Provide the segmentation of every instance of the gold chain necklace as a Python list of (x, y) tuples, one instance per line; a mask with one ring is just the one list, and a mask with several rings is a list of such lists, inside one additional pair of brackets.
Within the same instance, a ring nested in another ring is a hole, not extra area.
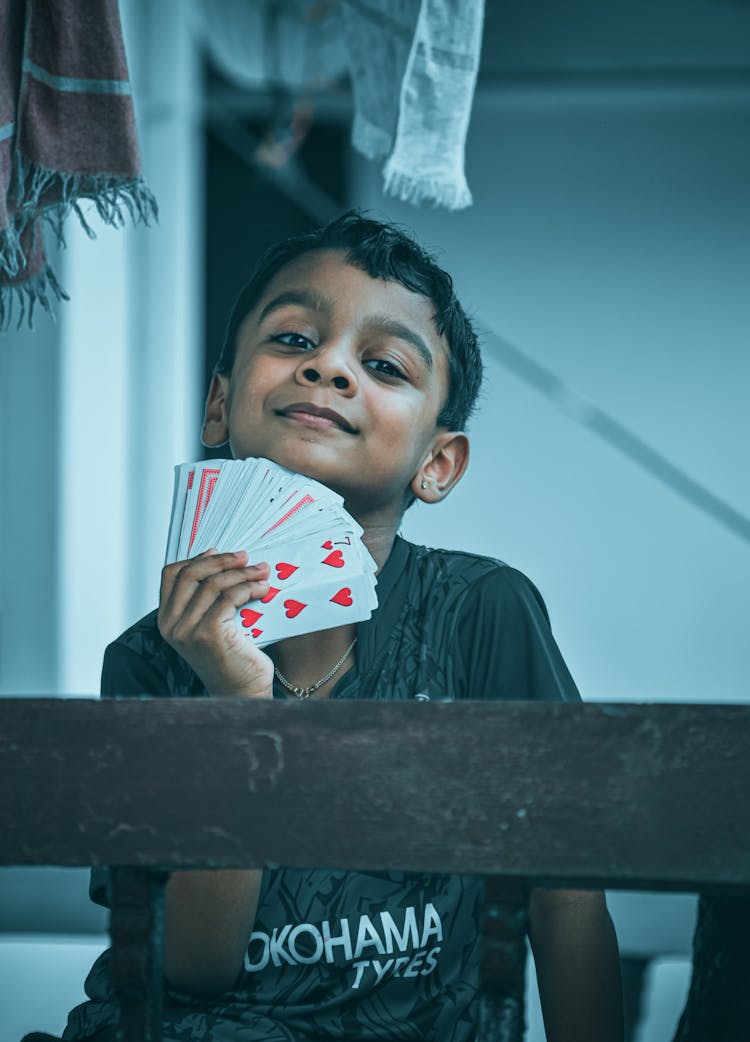
[(298, 699), (303, 700), (308, 698), (336, 674), (342, 666), (352, 650), (357, 640), (356, 636), (352, 642), (338, 661), (322, 678), (312, 685), (308, 687), (297, 687), (293, 685), (284, 677), (276, 666), (274, 667), (276, 676), (282, 685), (295, 695)]

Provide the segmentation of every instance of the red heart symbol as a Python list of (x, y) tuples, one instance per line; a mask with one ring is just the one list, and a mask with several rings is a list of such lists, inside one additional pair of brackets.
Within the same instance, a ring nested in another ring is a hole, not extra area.
[(342, 552), (339, 550), (335, 550), (328, 555), (323, 561), (322, 563), (334, 567), (339, 568), (344, 566), (344, 560)]
[(291, 619), (296, 617), (306, 606), (306, 604), (293, 599), (284, 600), (284, 606), (286, 610), (286, 616)]
[(271, 587), (270, 585), (268, 593), (264, 597), (260, 599), (262, 603), (268, 603), (280, 592), (278, 588)]
[(291, 576), (298, 566), (283, 562), (279, 562), (275, 566), (279, 579), (284, 580)]
[(334, 603), (344, 606), (350, 606), (354, 603), (351, 594), (351, 589), (347, 587), (342, 587), (330, 600)]
[(253, 628), (251, 631), (253, 637), (255, 638), (259, 637), (262, 633), (262, 629), (257, 628)]
[(322, 544), (322, 548), (330, 550), (333, 548), (333, 544), (331, 540), (330, 539), (328, 540)]
[(249, 608), (245, 608), (240, 611), (241, 622), (243, 627), (248, 628), (252, 627), (262, 616), (262, 613)]

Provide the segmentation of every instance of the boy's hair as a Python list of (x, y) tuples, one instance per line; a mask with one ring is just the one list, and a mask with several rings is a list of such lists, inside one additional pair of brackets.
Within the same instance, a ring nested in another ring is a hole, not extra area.
[(324, 249), (339, 249), (345, 251), (347, 262), (372, 277), (396, 282), (430, 300), (435, 308), (434, 320), (437, 331), (448, 342), (448, 393), (436, 423), (450, 430), (463, 430), (475, 406), (482, 379), (482, 363), (476, 334), (454, 293), (452, 278), (436, 264), (433, 257), (397, 226), (366, 218), (356, 211), (350, 211), (321, 228), (283, 241), (272, 246), (260, 257), (250, 278), (235, 300), (230, 316), (221, 353), (214, 372), (229, 374), (233, 366), (238, 328), (258, 301), (270, 281), (281, 268), (305, 252)]

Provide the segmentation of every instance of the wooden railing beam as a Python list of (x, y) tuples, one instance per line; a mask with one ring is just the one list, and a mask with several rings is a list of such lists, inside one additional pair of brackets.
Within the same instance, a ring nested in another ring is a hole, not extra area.
[(352, 702), (304, 703), (209, 699), (126, 699), (0, 699), (0, 864), (187, 866), (294, 866), (451, 871), (499, 875), (547, 883), (644, 889), (743, 890), (750, 882), (750, 707), (690, 705)]

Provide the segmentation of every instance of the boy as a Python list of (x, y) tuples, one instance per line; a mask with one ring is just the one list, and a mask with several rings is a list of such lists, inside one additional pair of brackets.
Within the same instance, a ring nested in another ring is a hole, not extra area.
[[(364, 528), (364, 541), (378, 565), (378, 608), (369, 622), (289, 638), (263, 652), (237, 634), (236, 608), (268, 592), (269, 565), (248, 561), (246, 553), (207, 553), (164, 568), (158, 612), (143, 619), (106, 650), (102, 694), (143, 693), (177, 696), (360, 698), (496, 698), (577, 699), (578, 694), (552, 637), (541, 596), (523, 575), (491, 559), (412, 546), (396, 535), (403, 513), (412, 501), (439, 502), (461, 480), (470, 446), (463, 430), (479, 391), (482, 368), (475, 335), (452, 290), (452, 282), (418, 246), (396, 229), (349, 213), (320, 231), (277, 245), (267, 253), (236, 302), (206, 403), (204, 445), (229, 444), (234, 457), (262, 456), (321, 481), (342, 495), (347, 509)], [(200, 1039), (228, 1042), (395, 1042), (473, 1042), (476, 1032), (479, 881), (468, 876), (283, 870), (175, 871), (167, 885), (165, 971), (170, 990), (164, 1029), (165, 1042)], [(617, 945), (602, 894), (535, 890), (530, 899), (529, 926), (550, 1042), (620, 1042), (622, 1035)], [(112, 1017), (105, 953), (90, 972), (86, 990), (94, 1001), (73, 1010), (64, 1039), (107, 1039)], [(106, 876), (93, 872), (92, 897), (105, 903)]]

